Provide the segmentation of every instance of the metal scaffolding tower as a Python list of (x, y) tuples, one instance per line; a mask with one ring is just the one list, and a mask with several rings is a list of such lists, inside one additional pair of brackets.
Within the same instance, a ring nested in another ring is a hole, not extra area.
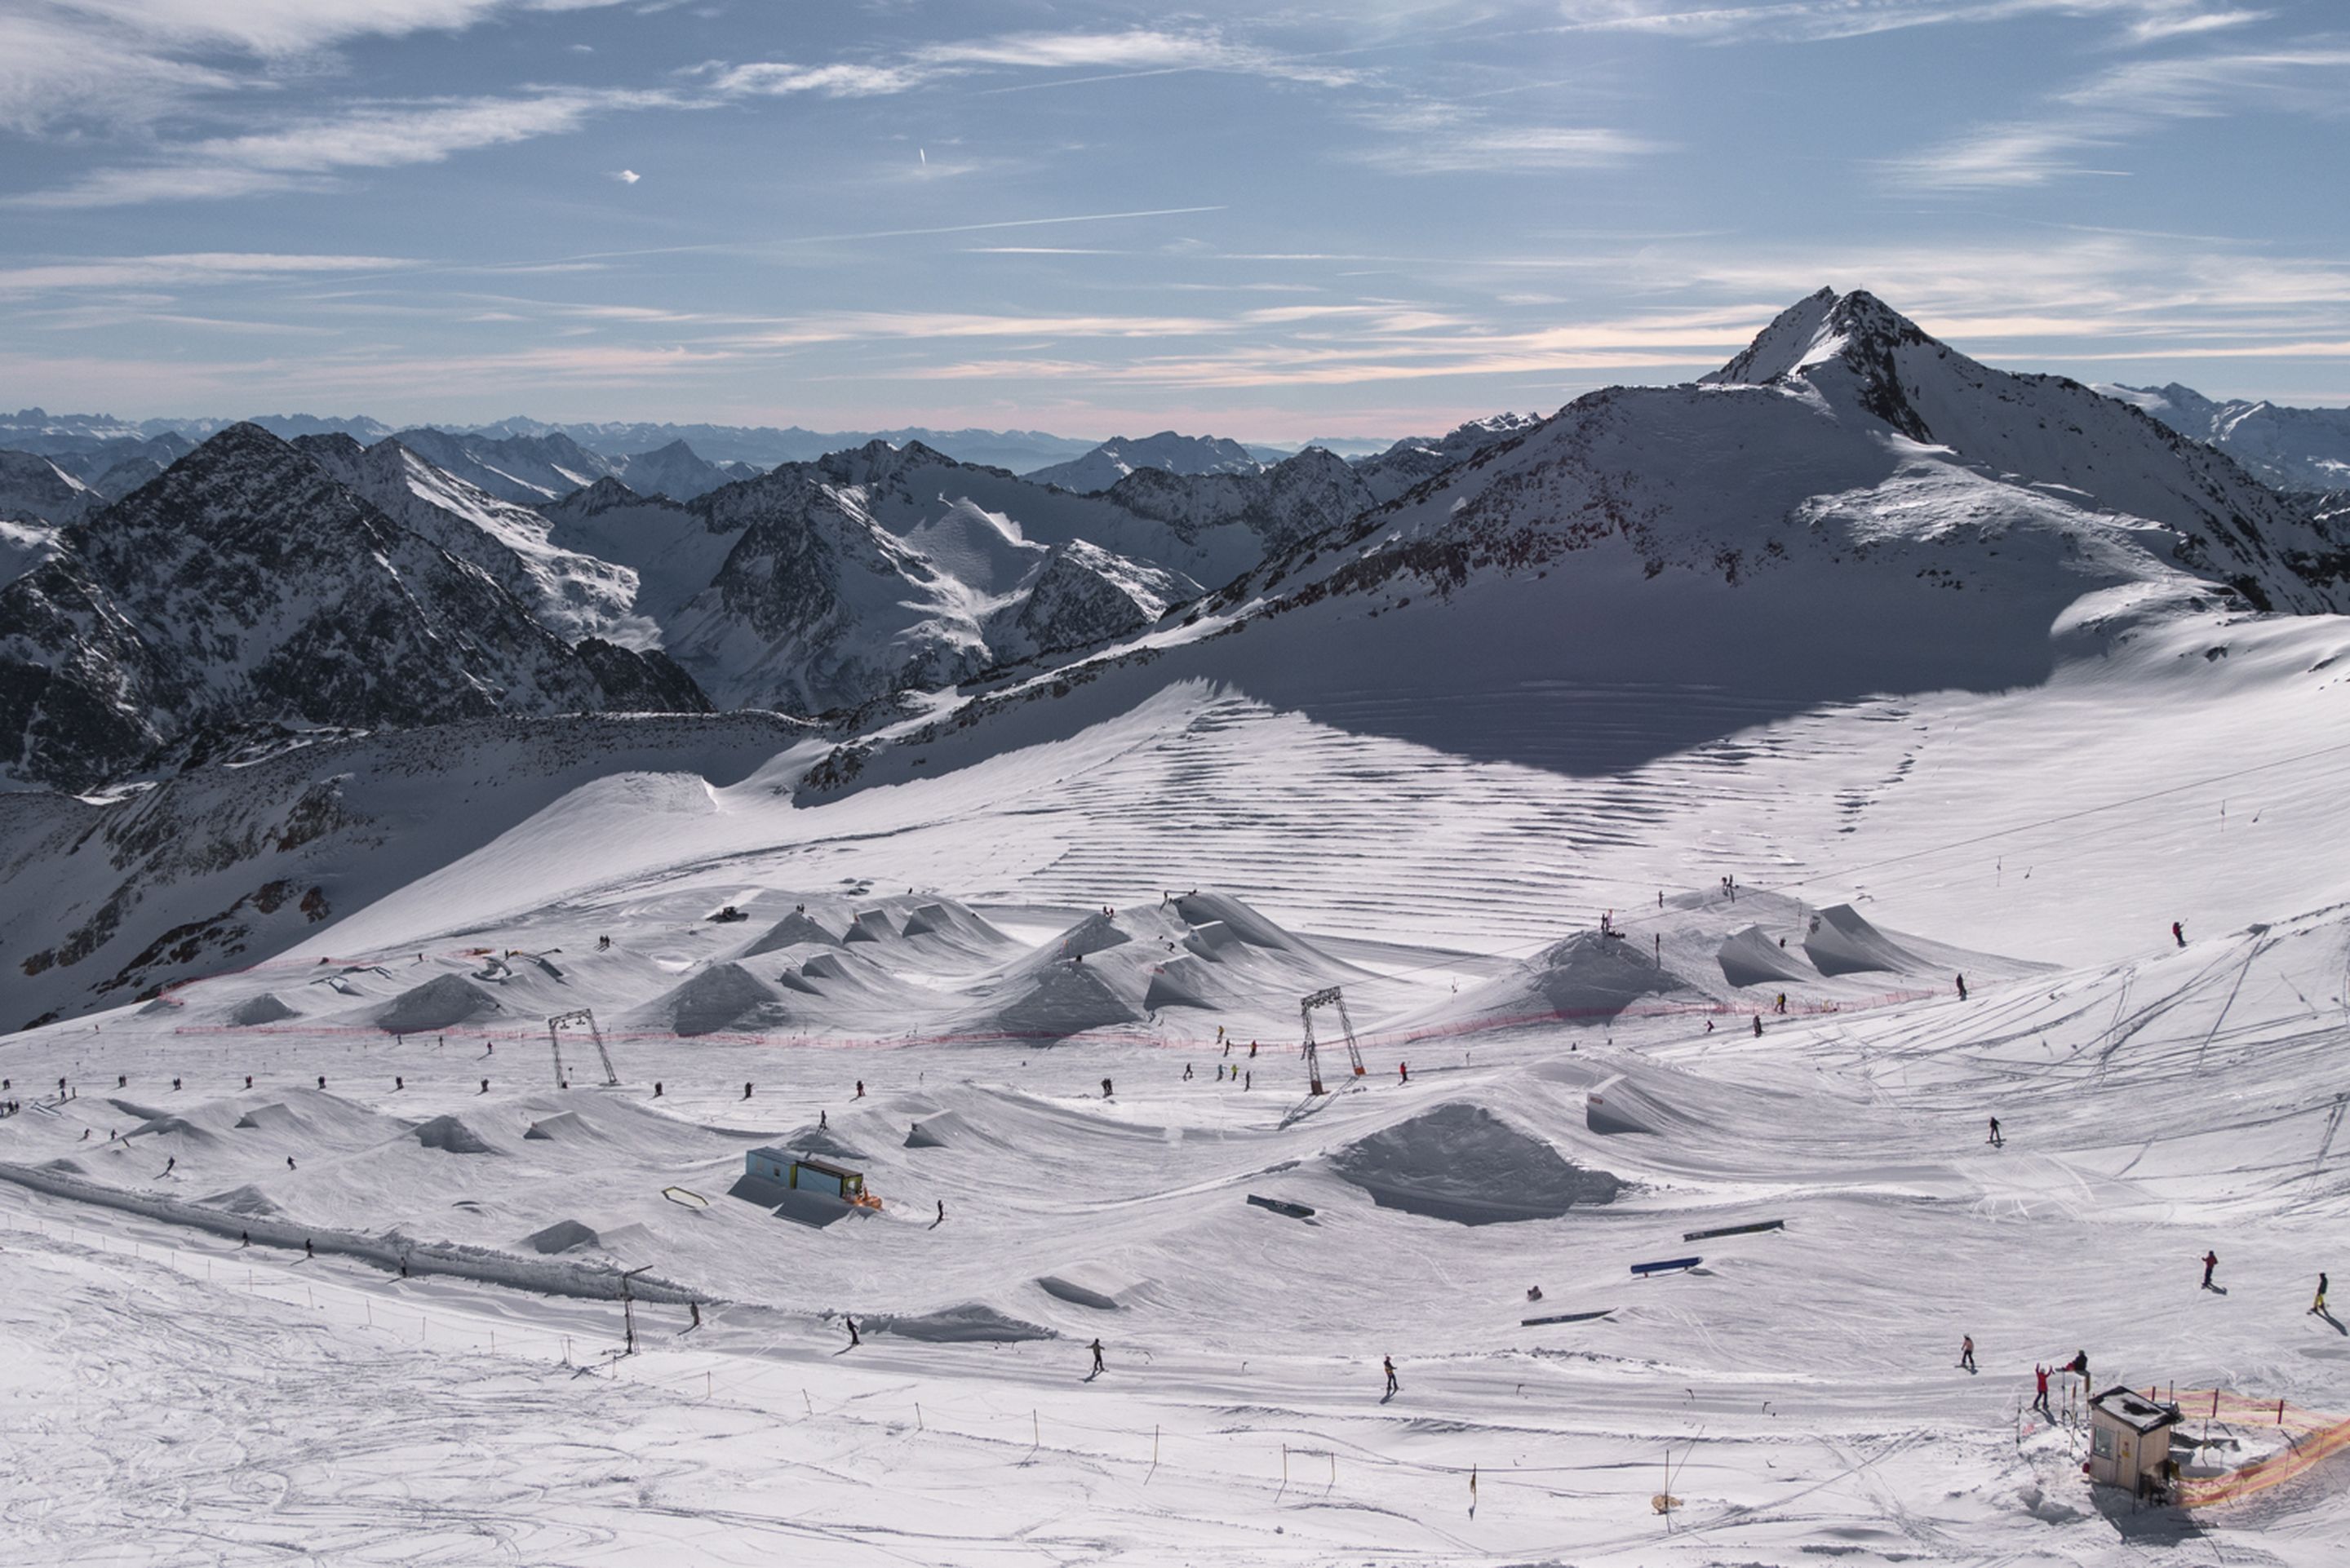
[(619, 1080), (591, 1009), (581, 1010), (548, 1016), (547, 1021), (557, 1087), (567, 1087), (567, 1078), (561, 1055), (560, 1034), (565, 1028), (584, 1028), (588, 1032), (605, 1073), (604, 1086), (618, 1086)]
[(1309, 994), (1302, 999), (1303, 1048), (1309, 1076), (1309, 1095), (1318, 1096), (1326, 1093), (1320, 1073), (1318, 1046), (1314, 1029), (1313, 1013), (1318, 1007), (1335, 1007), (1343, 1033), (1343, 1039), (1354, 1077), (1364, 1077), (1366, 1069), (1340, 988), (1332, 987)]

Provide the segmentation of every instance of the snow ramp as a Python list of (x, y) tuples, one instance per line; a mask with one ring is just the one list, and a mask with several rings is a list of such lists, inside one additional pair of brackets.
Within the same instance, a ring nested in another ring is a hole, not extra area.
[(842, 946), (842, 940), (806, 914), (795, 910), (771, 927), (744, 950), (743, 957), (756, 957), (802, 944), (817, 944), (834, 947)]
[(1605, 1204), (1613, 1201), (1622, 1184), (1613, 1174), (1569, 1162), (1546, 1141), (1521, 1130), (1480, 1106), (1455, 1101), (1409, 1118), (1344, 1147), (1327, 1158), (1333, 1173), (1367, 1191), (1378, 1206), (1469, 1225), (1559, 1218), (1575, 1207)]
[(498, 1002), (462, 975), (445, 974), (403, 992), (375, 1013), (373, 1023), (381, 1031), (398, 1033), (428, 1033), (453, 1028), (473, 1019), (500, 1012)]
[(646, 1020), (685, 1037), (731, 1032), (754, 1033), (789, 1023), (791, 1016), (779, 992), (734, 961), (712, 965), (651, 1003), (645, 1011)]
[(1819, 910), (1813, 917), (1804, 944), (1804, 952), (1820, 974), (1830, 977), (1860, 972), (1910, 972), (1930, 967), (1871, 924), (1847, 903)]
[(1716, 957), (1727, 982), (1737, 987), (1782, 983), (1816, 978), (1799, 960), (1757, 926), (1750, 925), (1724, 939)]

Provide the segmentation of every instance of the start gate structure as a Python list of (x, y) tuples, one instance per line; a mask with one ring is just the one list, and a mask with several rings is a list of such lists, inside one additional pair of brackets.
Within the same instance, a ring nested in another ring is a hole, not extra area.
[(1321, 1076), (1318, 1047), (1314, 1028), (1313, 1014), (1317, 1008), (1331, 1007), (1336, 1012), (1353, 1075), (1360, 1079), (1367, 1072), (1340, 988), (1333, 986), (1309, 994), (1302, 998), (1303, 1049), (1309, 1077), (1309, 1096), (1320, 1096), (1326, 1093)]
[(619, 1081), (591, 1008), (548, 1016), (547, 1021), (557, 1087), (568, 1087), (561, 1053), (561, 1033), (566, 1029), (586, 1029), (592, 1042), (605, 1073), (604, 1086), (618, 1086)]

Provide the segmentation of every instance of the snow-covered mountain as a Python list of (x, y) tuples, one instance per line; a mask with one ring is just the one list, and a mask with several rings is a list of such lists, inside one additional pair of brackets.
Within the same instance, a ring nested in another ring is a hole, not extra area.
[(1101, 541), (1132, 536), (1187, 555), (1199, 547), (1110, 506), (1086, 504), (994, 470), (967, 468), (918, 445), (900, 450), (878, 442), (810, 464), (795, 464), (706, 495), (691, 508), (711, 533), (735, 541), (709, 585), (670, 618), (666, 646), (723, 703), (772, 705), (806, 713), (855, 705), (902, 690), (953, 684), (1012, 659), (1133, 633), (1200, 586), (1160, 558), (1130, 558)]
[(0, 520), (56, 525), (76, 521), (99, 502), (95, 493), (45, 456), (18, 451), (0, 450)]
[(1348, 524), (1380, 499), (1350, 464), (1320, 448), (1309, 448), (1278, 463), (1251, 471), (1185, 475), (1157, 468), (1138, 469), (1110, 488), (1105, 498), (1139, 516), (1164, 523), (1186, 538), (1199, 538), (1219, 529), (1240, 528), (1255, 539), (1263, 554), (1274, 554), (1316, 534)]
[(1112, 438), (1077, 459), (1031, 471), (1024, 477), (1081, 494), (1106, 491), (1134, 472), (1149, 468), (1179, 474), (1254, 474), (1267, 465), (1239, 442), (1225, 438), (1184, 436), (1170, 430), (1142, 439)]
[(620, 469), (619, 462), (585, 449), (559, 431), (542, 435), (497, 438), (428, 428), (403, 430), (394, 438), (439, 469), (501, 500), (527, 505), (560, 498)]
[(213, 726), (238, 727), (276, 719), (302, 725), (412, 726), (506, 712), (586, 711), (619, 706), (649, 691), (681, 689), (659, 655), (603, 656), (604, 677), (485, 572), (385, 515), (307, 455), (255, 426), (237, 425), (215, 436), (148, 485), (61, 532), (51, 557), (0, 590), (0, 771), (21, 780), (84, 788), (117, 775), (159, 746)]
[(756, 470), (743, 464), (723, 466), (704, 460), (681, 438), (659, 448), (627, 457), (619, 462), (616, 471), (632, 491), (642, 496), (660, 496), (686, 502), (739, 479), (755, 477)]
[[(1049, 701), (1076, 725), (1128, 709), (1175, 681), (1222, 682), (1275, 707), (1463, 754), (1503, 757), (1581, 772), (1637, 764), (1660, 746), (1700, 744), (1757, 720), (1890, 691), (2002, 689), (2045, 680), (2064, 641), (2130, 635), (2140, 619), (2209, 607), (2336, 613), (2348, 605), (2343, 542), (2215, 452), (2071, 380), (1994, 371), (1933, 340), (1870, 296), (1824, 292), (1785, 312), (1723, 370), (1693, 386), (1604, 389), (1431, 479), (1339, 533), (1301, 542), (1213, 593), (1181, 623), (998, 688), (868, 744), (848, 748), (827, 777), (894, 778), (893, 750), (938, 768), (986, 743), (987, 718)], [(1637, 724), (1552, 728), (1534, 718), (1561, 693), (1596, 686), (1707, 693), (1703, 701), (1665, 702)], [(1527, 715), (1510, 726), (1490, 722), (1494, 702)]]
[(2296, 491), (2324, 491), (2350, 484), (2350, 409), (2306, 409), (2248, 400), (2214, 400), (2183, 385), (2172, 383), (2160, 387), (2101, 386), (2098, 389), (2141, 408), (2174, 431), (2221, 448), (2251, 472), (2277, 488)]
[(1389, 501), (1417, 484), (1477, 454), (1482, 450), (1526, 431), (1541, 422), (1542, 415), (1504, 413), (1464, 423), (1443, 436), (1409, 438), (1398, 441), (1382, 452), (1356, 460), (1354, 467), (1373, 496), (1380, 503)]
[(532, 509), (502, 500), (430, 463), (395, 437), (364, 447), (348, 435), (299, 437), (293, 444), (395, 522), (457, 557), (481, 567), (532, 611), (540, 623), (569, 642), (593, 635), (639, 647), (658, 642), (658, 628), (638, 610), (639, 584), (629, 566), (555, 544), (549, 518)]

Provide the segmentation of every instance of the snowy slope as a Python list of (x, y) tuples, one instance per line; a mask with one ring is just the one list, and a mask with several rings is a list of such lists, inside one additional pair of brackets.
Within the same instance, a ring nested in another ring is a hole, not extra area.
[(1468, 421), (1440, 438), (1406, 438), (1378, 454), (1357, 460), (1353, 466), (1377, 501), (1386, 503), (1420, 483), (1477, 454), (1480, 451), (1526, 431), (1541, 422), (1540, 415), (1503, 413), (1482, 420)]
[(16, 451), (0, 450), (0, 519), (26, 524), (55, 525), (76, 521), (99, 504), (99, 497), (88, 487), (45, 457)]
[(1106, 491), (1138, 470), (1153, 469), (1180, 474), (1253, 474), (1266, 466), (1239, 442), (1225, 438), (1184, 436), (1169, 430), (1143, 439), (1114, 438), (1073, 461), (1029, 471), (1027, 479), (1081, 494)]
[(682, 503), (751, 474), (735, 473), (701, 458), (682, 439), (626, 458), (616, 470), (633, 491), (641, 495), (660, 496)]
[(505, 502), (530, 505), (558, 498), (619, 471), (624, 464), (589, 451), (559, 431), (541, 435), (498, 438), (425, 428), (401, 431), (393, 438), (439, 469)]

